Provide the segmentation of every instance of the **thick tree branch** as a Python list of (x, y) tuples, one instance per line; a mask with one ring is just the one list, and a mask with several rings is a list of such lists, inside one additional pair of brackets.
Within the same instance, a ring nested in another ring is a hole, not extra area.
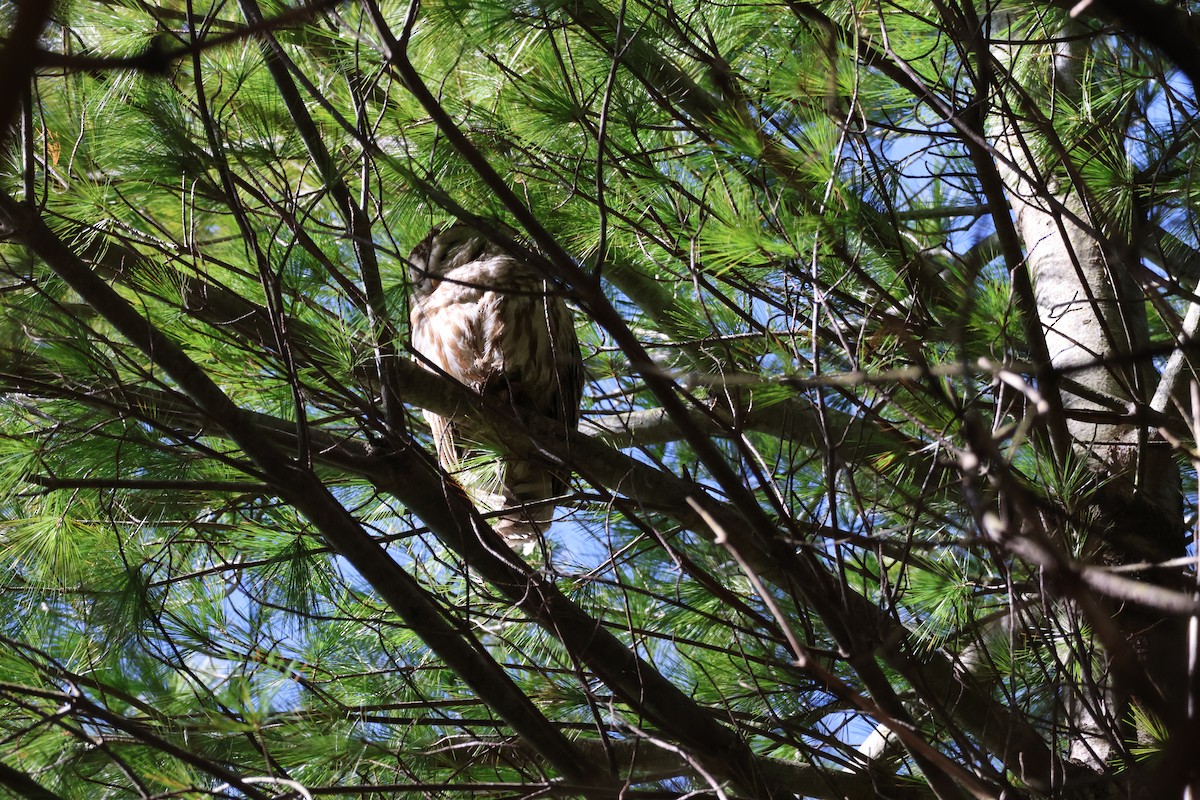
[[(315, 0), (311, 4), (288, 10), (272, 18), (245, 26), (223, 25), (234, 28), (222, 34), (207, 36), (177, 47), (167, 47), (162, 40), (155, 39), (144, 51), (134, 56), (120, 57), (55, 52), (36, 48), (37, 40), (33, 39), (34, 48), (26, 57), (24, 63), (41, 70), (61, 70), (70, 72), (112, 70), (129, 70), (158, 74), (165, 73), (172, 63), (202, 52), (260, 36), (274, 30), (290, 27), (340, 3), (342, 0)], [(167, 9), (158, 9), (163, 15), (187, 22), (188, 15)]]
[[(258, 432), (251, 416), (232, 402), (173, 340), (149, 323), (129, 303), (95, 275), (43, 222), (33, 210), (0, 190), (0, 212), (12, 226), (13, 236), (32, 250), (86, 302), (174, 380), (207, 419), (219, 425), (271, 481), (276, 491), (308, 518), (376, 590), (388, 605), (521, 736), (571, 780), (602, 785), (607, 782), (571, 745), (472, 638), (452, 627), (427, 592), (374, 541), (311, 471), (283, 458)], [(480, 526), (477, 513), (471, 521)]]
[[(853, 772), (763, 757), (760, 762), (763, 769), (774, 774), (798, 796), (844, 800), (877, 800), (884, 797), (899, 800), (933, 800), (934, 796), (927, 786), (901, 780), (900, 776), (869, 771)], [(619, 766), (621, 775), (635, 781), (659, 781), (682, 775), (695, 775), (695, 767), (677, 753), (657, 747), (633, 736), (627, 739), (615, 739), (605, 742), (592, 740), (578, 741), (577, 745), (594, 760), (603, 761), (612, 758)], [(506, 740), (493, 740), (471, 737), (463, 740), (448, 756), (456, 765), (465, 768), (482, 763), (502, 763), (504, 758), (527, 756), (522, 745)]]
[(0, 75), (4, 75), (4, 83), (0, 91), (0, 147), (4, 146), (4, 139), (14, 128), (21, 102), (33, 73), (39, 39), (55, 7), (53, 0), (20, 0), (14, 4), (16, 8), (15, 19), (12, 26), (6, 33), (0, 53)]
[[(0, 211), (13, 220), (15, 236), (32, 249), (97, 311), (174, 378), (207, 419), (217, 422), (271, 480), (276, 490), (307, 517), (426, 642), (511, 725), (566, 776), (576, 781), (601, 781), (594, 771), (486, 656), (447, 625), (418, 584), (394, 563), (333, 497), (313, 473), (283, 460), (260, 432), (259, 417), (236, 407), (178, 346), (136, 313), (129, 304), (88, 270), (30, 210), (0, 192)], [(736, 733), (725, 727), (562, 594), (547, 578), (531, 570), (512, 555), (425, 451), (408, 446), (374, 459), (373, 482), (401, 499), (454, 551), (509, 599), (562, 641), (571, 654), (592, 670), (623, 699), (720, 773), (727, 773), (753, 793), (788, 794), (788, 790), (766, 775)], [(486, 401), (458, 387), (478, 403)], [(657, 480), (679, 481), (664, 475)]]
[(1196, 89), (1200, 92), (1200, 27), (1195, 16), (1186, 10), (1171, 3), (1161, 3), (1154, 0), (1054, 0), (1052, 5), (1067, 10), (1074, 16), (1097, 19), (1103, 22), (1115, 21), (1124, 29), (1148, 41), (1178, 65)]
[[(571, 454), (567, 464), (586, 464), (589, 476), (600, 476), (598, 483), (610, 485), (679, 519), (688, 529), (705, 530), (685, 501), (699, 491), (695, 484), (655, 470), (580, 435), (562, 447), (559, 429), (547, 421), (544, 431), (531, 422), (532, 440), (520, 426), (507, 426), (512, 438), (506, 443), (520, 453), (540, 454), (558, 452)], [(1028, 781), (1037, 782), (1037, 769), (1046, 762), (1036, 755), (1044, 746), (1035, 732), (1024, 733), (1009, 714), (983, 698), (979, 690), (956, 677), (949, 662), (934, 654), (924, 659), (926, 664), (903, 654), (903, 646), (891, 646), (883, 652), (894, 665), (900, 665), (926, 696), (946, 698), (938, 703), (948, 708), (971, 729), (987, 731), (987, 741), (1011, 763), (1016, 760), (1027, 767)], [(881, 698), (890, 693), (886, 681), (869, 657), (879, 641), (902, 642), (906, 634), (883, 616), (877, 606), (851, 594), (846, 609), (835, 609), (828, 601), (838, 593), (821, 589), (827, 578), (821, 568), (798, 560), (790, 545), (780, 542), (778, 548), (765, 550), (751, 543), (746, 550), (761, 575), (786, 587), (794, 580), (810, 594), (826, 596), (818, 600), (822, 615), (837, 623), (844, 633), (852, 630), (850, 649), (856, 653), (855, 666), (870, 678), (872, 693)], [(446, 514), (444, 485), (437, 474), (435, 483), (413, 485), (404, 471), (380, 469), (380, 458), (351, 458), (332, 440), (327, 448), (314, 432), (313, 447), (321, 459), (355, 469), (401, 499), (438, 532), (439, 526), (425, 517), (443, 514), (440, 535), (459, 530)], [(504, 561), (496, 562), (496, 549), (479, 551), (479, 539), (473, 539), (475, 549), (470, 564), (489, 557), (502, 579), (507, 597), (525, 604), (547, 602), (543, 593)], [(445, 396), (431, 405), (448, 409), (480, 407), (481, 399), (449, 381), (433, 381), (415, 365), (409, 365), (422, 384)], [(629, 669), (613, 674), (610, 667), (602, 672), (632, 697), (642, 697), (643, 686), (628, 682), (640, 669)], [(602, 647), (599, 652), (583, 649), (588, 665), (623, 663)], [(295, 433), (292, 423), (268, 426), (276, 443), (290, 442)], [(553, 613), (540, 607), (529, 612), (557, 633), (561, 629)], [(673, 700), (660, 700), (658, 706), (667, 721), (674, 719)], [(729, 734), (714, 732), (707, 742), (709, 753), (722, 750), (718, 742)], [(710, 509), (719, 518), (725, 518), (729, 512), (717, 503)], [(450, 536), (452, 550), (467, 546), (463, 541)], [(731, 530), (740, 525), (736, 515), (724, 522)], [(507, 409), (492, 409), (496, 419), (506, 419)], [(243, 418), (264, 422), (262, 417), (243, 414)], [(689, 737), (701, 728), (688, 724)], [(894, 717), (904, 712), (902, 708), (893, 704)], [(430, 506), (431, 498), (439, 498), (441, 505)], [(837, 621), (855, 619), (852, 627)], [(747, 763), (743, 770), (755, 769)]]
[(61, 796), (47, 789), (32, 779), (29, 775), (6, 764), (0, 762), (0, 784), (28, 800), (64, 800)]

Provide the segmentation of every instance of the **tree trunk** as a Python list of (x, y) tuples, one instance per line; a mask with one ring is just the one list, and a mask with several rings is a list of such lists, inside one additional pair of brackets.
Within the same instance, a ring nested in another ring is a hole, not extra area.
[[(1092, 490), (1081, 508), (1079, 542), (1064, 538), (1059, 543), (1082, 559), (1105, 564), (1154, 563), (1182, 554), (1184, 542), (1179, 475), (1170, 449), (1153, 430), (1118, 417), (1148, 403), (1154, 392), (1155, 371), (1148, 357), (1135, 357), (1150, 345), (1143, 294), (1130, 269), (1138, 249), (1114, 231), (1073, 167), (1077, 143), (1056, 134), (1054, 109), (1074, 107), (1083, 95), (1082, 68), (1093, 41), (1069, 19), (1059, 30), (1044, 30), (1040, 16), (1033, 31), (1016, 13), (995, 15), (992, 20), (993, 53), (1014, 83), (999, 90), (991, 125), (997, 161), (1025, 252), (1024, 264), (1033, 285), (1036, 308), (1023, 310), (1038, 315), (1052, 366), (1061, 379), (1060, 390), (1073, 457), (1090, 473)], [(1099, 671), (1085, 678), (1067, 701), (1071, 759), (1102, 770), (1127, 736), (1120, 729), (1128, 720), (1126, 689), (1110, 679), (1106, 657), (1099, 657)], [(1149, 673), (1168, 698), (1183, 675), (1182, 638), (1173, 623), (1139, 609), (1113, 607), (1111, 613)], [(1057, 45), (1015, 43), (1052, 41), (1058, 35)], [(1084, 151), (1103, 145), (1087, 141)]]

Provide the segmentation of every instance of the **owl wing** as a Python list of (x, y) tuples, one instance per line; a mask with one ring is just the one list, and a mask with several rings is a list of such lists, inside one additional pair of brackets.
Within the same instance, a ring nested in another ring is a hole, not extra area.
[[(424, 302), (413, 304), (410, 321), (411, 346), (424, 360), (422, 365), (431, 370), (444, 373), (462, 383), (468, 383), (468, 374), (475, 357), (471, 345), (471, 322), (469, 310), (460, 305), (440, 303), (430, 297)], [(464, 450), (461, 441), (459, 427), (452, 418), (426, 411), (424, 415), (430, 427), (433, 441), (439, 462), (447, 472), (454, 473), (459, 469)]]
[(552, 344), (556, 366), (556, 379), (559, 395), (556, 412), (552, 416), (561, 420), (569, 431), (577, 430), (580, 419), (585, 373), (572, 312), (560, 299), (547, 314), (557, 318), (551, 326)]
[[(519, 417), (529, 418), (530, 413), (560, 421), (564, 431), (574, 431), (578, 426), (584, 374), (572, 312), (561, 299), (551, 294), (526, 295), (508, 297), (502, 317), (520, 322), (505, 338), (504, 370), (492, 376), (482, 391), (508, 404)], [(507, 505), (515, 506), (543, 500), (563, 494), (569, 485), (569, 470), (553, 470), (527, 460), (507, 458), (503, 466), (502, 488)], [(528, 535), (545, 528), (553, 514), (553, 507), (546, 506), (523, 514), (523, 519), (511, 518), (506, 536), (511, 539), (523, 529)], [(529, 283), (536, 286), (541, 280), (531, 278)]]

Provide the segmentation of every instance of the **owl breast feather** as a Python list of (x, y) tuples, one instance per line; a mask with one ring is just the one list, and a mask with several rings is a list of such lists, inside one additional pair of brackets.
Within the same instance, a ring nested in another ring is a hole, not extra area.
[(548, 334), (547, 296), (529, 291), (531, 286), (544, 287), (543, 281), (506, 255), (478, 260), (448, 271), (435, 285), (428, 297), (412, 313), (413, 347), (442, 370), (480, 394), (521, 395), (521, 406), (552, 413), (548, 395), (557, 390), (555, 346)]

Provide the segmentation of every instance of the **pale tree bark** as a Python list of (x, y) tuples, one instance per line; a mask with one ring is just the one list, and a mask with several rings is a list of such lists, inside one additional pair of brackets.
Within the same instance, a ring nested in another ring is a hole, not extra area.
[[(997, 163), (1025, 252), (1023, 268), (1032, 282), (1036, 314), (1045, 338), (1051, 366), (1060, 377), (1060, 396), (1070, 440), (1070, 458), (1089, 473), (1093, 490), (1078, 526), (1086, 530), (1077, 551), (1081, 558), (1104, 564), (1158, 562), (1182, 554), (1183, 530), (1179, 474), (1169, 447), (1154, 431), (1119, 418), (1150, 403), (1156, 379), (1150, 359), (1135, 357), (1150, 345), (1143, 295), (1130, 268), (1138, 257), (1138, 244), (1116, 234), (1077, 173), (1072, 142), (1055, 136), (1055, 108), (1074, 107), (1085, 90), (1083, 65), (1094, 40), (1069, 19), (1050, 28), (1045, 17), (1023, 17), (1014, 12), (993, 15), (991, 31), (996, 73), (1007, 77), (995, 91), (990, 129)], [(1104, 770), (1130, 733), (1121, 729), (1128, 721), (1127, 690), (1109, 676), (1107, 655), (1097, 655), (1098, 666), (1066, 700), (1071, 760)], [(1154, 684), (1169, 699), (1183, 675), (1182, 639), (1174, 622), (1143, 611), (1114, 606), (1109, 609)], [(1066, 460), (1060, 452), (1060, 469), (1074, 468)], [(1053, 521), (1045, 526), (1053, 532), (1065, 529)]]

